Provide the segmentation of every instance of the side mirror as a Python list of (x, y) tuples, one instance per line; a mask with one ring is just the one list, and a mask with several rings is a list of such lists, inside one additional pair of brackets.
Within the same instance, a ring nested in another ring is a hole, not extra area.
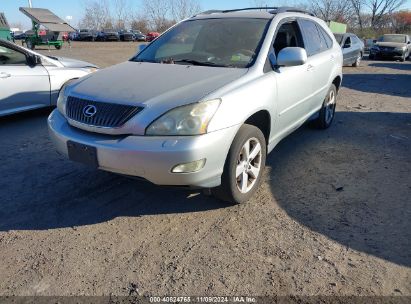
[(411, 41), (408, 41), (407, 44), (411, 44)]
[(35, 66), (39, 64), (41, 64), (41, 59), (40, 57), (33, 54), (29, 54), (27, 57), (27, 62), (29, 66)]
[(141, 44), (140, 46), (139, 44), (138, 51), (138, 52), (142, 52), (147, 46), (146, 44)]
[[(282, 66), (287, 67), (304, 65), (307, 61), (307, 54), (305, 49), (298, 47), (286, 47), (280, 51), (277, 57), (277, 61), (275, 65), (276, 67), (277, 68)], [(270, 60), (272, 63), (272, 59), (270, 56)]]

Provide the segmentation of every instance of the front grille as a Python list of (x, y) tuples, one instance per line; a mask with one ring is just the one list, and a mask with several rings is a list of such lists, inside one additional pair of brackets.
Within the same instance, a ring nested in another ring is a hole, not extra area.
[[(143, 108), (141, 107), (126, 105), (92, 101), (69, 96), (66, 105), (66, 115), (72, 120), (92, 126), (110, 128), (117, 128), (123, 125), (135, 115), (140, 112)], [(94, 106), (96, 111), (92, 117), (85, 115), (84, 111), (87, 106)]]

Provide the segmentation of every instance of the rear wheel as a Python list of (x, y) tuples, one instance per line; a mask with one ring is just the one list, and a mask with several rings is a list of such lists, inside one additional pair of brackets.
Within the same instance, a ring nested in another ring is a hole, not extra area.
[(55, 48), (58, 50), (60, 50), (62, 46), (60, 45), (55, 45)]
[(330, 127), (333, 121), (335, 115), (336, 103), (337, 92), (336, 87), (334, 84), (332, 84), (323, 103), (322, 107), (320, 111), (319, 116), (317, 119), (317, 126), (321, 129), (326, 129)]
[(266, 143), (265, 138), (261, 130), (254, 126), (245, 124), (241, 127), (232, 144), (225, 163), (221, 186), (212, 189), (212, 194), (219, 199), (227, 202), (239, 204), (248, 201), (258, 188), (261, 182), (262, 174), (264, 170), (266, 158)]

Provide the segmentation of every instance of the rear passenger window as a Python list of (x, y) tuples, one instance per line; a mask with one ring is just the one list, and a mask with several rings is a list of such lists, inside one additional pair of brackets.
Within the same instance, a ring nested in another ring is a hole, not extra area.
[(328, 49), (328, 47), (325, 40), (322, 36), (317, 28), (316, 24), (312, 21), (303, 19), (304, 20), (300, 20), (301, 27), (303, 32), (305, 44), (305, 48), (308, 56), (311, 56), (319, 53)]
[(317, 28), (320, 33), (322, 36), (323, 40), (327, 46), (328, 49), (332, 48), (333, 42), (333, 41), (328, 34), (321, 26), (317, 25)]

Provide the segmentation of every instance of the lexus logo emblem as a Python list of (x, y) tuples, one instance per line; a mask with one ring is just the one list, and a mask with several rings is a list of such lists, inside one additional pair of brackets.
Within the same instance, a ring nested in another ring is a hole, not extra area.
[(89, 118), (94, 117), (97, 112), (97, 108), (93, 105), (88, 105), (83, 108), (83, 115)]

